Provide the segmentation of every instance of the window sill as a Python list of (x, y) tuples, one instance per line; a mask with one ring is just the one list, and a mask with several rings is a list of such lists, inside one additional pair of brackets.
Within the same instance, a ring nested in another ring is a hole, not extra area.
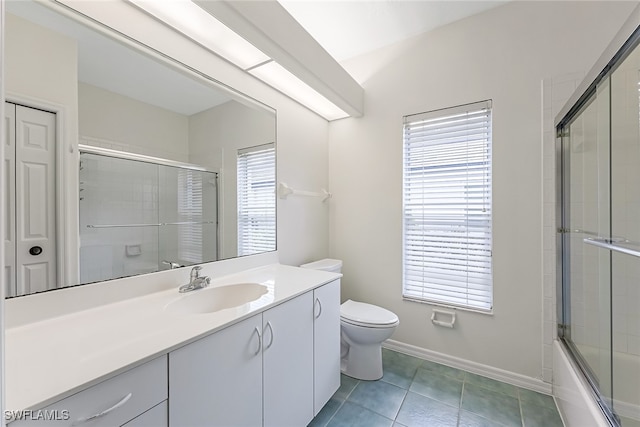
[(439, 307), (456, 310), (471, 312), (486, 315), (493, 316), (493, 308), (484, 310), (486, 309), (473, 308), (460, 305), (446, 303), (429, 300), (423, 300), (411, 298), (403, 296), (403, 300), (405, 301), (417, 303)]

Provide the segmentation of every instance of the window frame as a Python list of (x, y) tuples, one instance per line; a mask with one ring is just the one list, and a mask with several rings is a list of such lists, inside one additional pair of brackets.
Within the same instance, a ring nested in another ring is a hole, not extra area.
[[(277, 208), (275, 192), (276, 186), (276, 159), (275, 142), (262, 145), (238, 149), (236, 164), (237, 214), (237, 256), (244, 256), (277, 250), (276, 231), (276, 212)], [(247, 187), (241, 176), (241, 163), (251, 156), (272, 157), (272, 163), (258, 171), (254, 169), (253, 173), (271, 171), (268, 176), (263, 176), (259, 181), (255, 181)], [(251, 195), (259, 197), (261, 201), (269, 199), (270, 205), (260, 207), (254, 206), (250, 207), (250, 211), (246, 211), (247, 206), (243, 202), (243, 197), (247, 196), (246, 190), (255, 185), (260, 188)], [(269, 241), (257, 249), (255, 247), (255, 240), (246, 238), (254, 235), (255, 231), (270, 232), (270, 236), (266, 236)], [(265, 187), (264, 183), (270, 181), (269, 187)], [(251, 221), (253, 226), (245, 229)], [(256, 210), (262, 213), (257, 215)], [(248, 221), (243, 217), (249, 217)]]
[[(404, 116), (403, 121), (402, 212), (402, 295), (405, 300), (491, 314), (493, 310), (494, 289), (493, 282), (493, 210), (492, 201), (493, 185), (492, 126), (493, 112), (491, 99), (484, 101)], [(458, 185), (457, 189), (441, 193), (449, 200), (442, 198), (438, 204), (428, 204), (429, 198), (439, 197), (433, 189), (442, 189), (434, 180), (439, 169), (446, 170), (453, 179), (443, 181), (451, 185)], [(457, 116), (470, 131), (466, 141), (461, 137), (442, 137), (439, 131), (450, 132), (460, 125), (446, 124), (454, 121)], [(454, 209), (454, 205), (458, 206), (458, 224), (454, 225), (453, 214), (438, 216), (433, 214), (434, 206)], [(466, 252), (466, 270), (460, 269), (465, 267), (462, 253), (453, 256), (452, 247), (456, 244)], [(479, 173), (488, 181), (479, 186), (476, 179), (474, 192), (469, 175), (477, 177)], [(449, 220), (449, 229), (438, 224), (439, 231), (423, 229), (427, 227), (436, 228), (433, 223), (438, 220)], [(442, 255), (450, 257), (452, 267), (442, 262), (436, 262), (435, 258)], [(483, 200), (483, 214), (477, 215), (477, 200)], [(464, 151), (451, 149), (466, 143), (466, 151), (464, 155), (454, 153)], [(482, 154), (470, 154), (470, 144), (479, 152), (478, 147), (482, 147)], [(485, 159), (485, 164), (468, 161), (480, 156)], [(438, 245), (447, 240), (449, 245), (445, 251)], [(464, 174), (451, 169), (465, 170), (467, 182), (461, 179)], [(411, 150), (421, 150), (421, 155), (410, 155)], [(460, 201), (461, 194), (465, 194), (463, 205), (452, 200)], [(478, 137), (482, 128), (486, 133), (482, 139)], [(416, 184), (421, 184), (422, 191), (414, 190)], [(460, 211), (465, 211), (464, 220), (460, 220)], [(425, 191), (429, 184), (438, 186)], [(438, 152), (441, 157), (427, 157)], [(422, 219), (415, 214), (422, 209)], [(464, 223), (465, 237), (461, 227), (460, 222)], [(481, 186), (482, 192), (480, 197), (476, 195)], [(471, 257), (481, 262), (470, 261)], [(471, 245), (475, 241), (484, 243)], [(417, 172), (416, 165), (422, 170)], [(420, 178), (414, 177), (421, 172)], [(421, 132), (416, 131), (422, 125)], [(443, 233), (449, 233), (445, 239)]]

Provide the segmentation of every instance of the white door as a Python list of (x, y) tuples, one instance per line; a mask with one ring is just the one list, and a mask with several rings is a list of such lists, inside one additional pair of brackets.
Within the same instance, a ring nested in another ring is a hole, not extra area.
[[(15, 130), (14, 185), (6, 189), (9, 195), (13, 190), (14, 194), (9, 196), (9, 205), (15, 212), (6, 218), (14, 216), (15, 244), (15, 259), (12, 264), (15, 275), (14, 295), (36, 292), (55, 288), (57, 280), (56, 229), (55, 171), (56, 143), (56, 116), (52, 113), (14, 104), (15, 118)], [(11, 154), (6, 150), (5, 161), (11, 158)]]
[(4, 205), (4, 229), (5, 241), (4, 245), (5, 261), (4, 283), (5, 285), (4, 296), (12, 296), (16, 295), (16, 264), (15, 217), (15, 109), (15, 104), (5, 103), (5, 126), (4, 169), (5, 194), (7, 199)]

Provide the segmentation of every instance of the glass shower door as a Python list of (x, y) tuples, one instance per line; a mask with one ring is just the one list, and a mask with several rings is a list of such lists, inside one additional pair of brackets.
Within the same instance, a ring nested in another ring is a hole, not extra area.
[(610, 407), (612, 398), (611, 317), (611, 299), (610, 287), (611, 269), (610, 254), (593, 245), (585, 244), (585, 240), (610, 236), (610, 114), (610, 82), (606, 78), (583, 108), (562, 131), (563, 199), (563, 303), (562, 336), (591, 383), (600, 393), (599, 398), (603, 407)]
[[(611, 76), (611, 204), (612, 242), (617, 249), (610, 251), (612, 259), (612, 278), (611, 282), (613, 347), (612, 357), (613, 369), (613, 408), (624, 427), (640, 427), (640, 257), (640, 209), (640, 49), (636, 48), (629, 55), (615, 70)], [(619, 252), (626, 249), (628, 253)]]

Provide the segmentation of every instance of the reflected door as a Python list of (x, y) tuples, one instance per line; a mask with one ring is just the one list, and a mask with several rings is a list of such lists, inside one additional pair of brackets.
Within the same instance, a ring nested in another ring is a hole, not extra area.
[(55, 288), (57, 281), (55, 194), (56, 119), (55, 114), (6, 102), (5, 108), (6, 112), (7, 134), (5, 152), (7, 208), (5, 219), (5, 263), (6, 295), (11, 296), (42, 291)]

